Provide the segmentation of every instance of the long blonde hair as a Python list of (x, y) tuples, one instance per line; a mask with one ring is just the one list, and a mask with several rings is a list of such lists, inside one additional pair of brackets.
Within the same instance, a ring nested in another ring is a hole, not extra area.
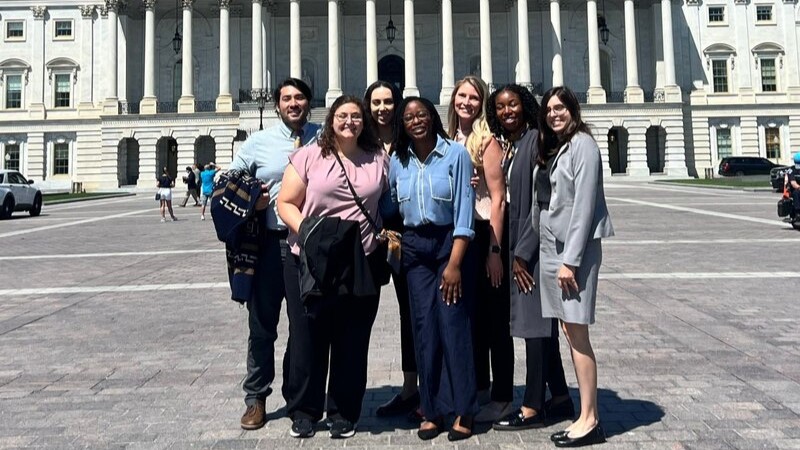
[(478, 93), (481, 99), (481, 106), (479, 111), (472, 124), (472, 129), (467, 138), (465, 145), (470, 155), (472, 162), (475, 167), (482, 167), (482, 154), (484, 147), (484, 142), (493, 136), (486, 120), (486, 109), (489, 90), (486, 84), (480, 77), (469, 75), (456, 82), (449, 105), (448, 112), (448, 134), (451, 138), (455, 139), (458, 128), (459, 128), (458, 117), (455, 111), (455, 104), (456, 94), (460, 87), (468, 82)]

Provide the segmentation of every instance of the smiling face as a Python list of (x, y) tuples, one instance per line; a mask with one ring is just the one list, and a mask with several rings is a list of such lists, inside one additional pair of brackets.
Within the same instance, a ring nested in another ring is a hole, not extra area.
[(372, 117), (379, 126), (391, 126), (394, 115), (395, 106), (393, 96), (391, 90), (385, 87), (378, 87), (372, 91), (370, 101), (370, 113)]
[(337, 108), (333, 113), (333, 129), (336, 140), (341, 142), (349, 140), (357, 140), (363, 129), (363, 121), (362, 110), (358, 104), (354, 103), (345, 103)]
[(280, 91), (280, 95), (278, 99), (277, 109), (282, 121), (290, 128), (294, 130), (299, 130), (305, 125), (310, 108), (309, 102), (305, 95), (299, 90), (292, 86), (284, 86)]
[(546, 124), (558, 135), (562, 135), (572, 122), (572, 118), (571, 114), (567, 108), (558, 97), (557, 95), (553, 95), (548, 102), (546, 106)]
[(432, 131), (432, 119), (428, 110), (421, 102), (413, 101), (406, 105), (402, 117), (405, 131), (413, 141), (419, 141), (427, 139)]
[(468, 82), (463, 82), (456, 92), (454, 99), (454, 110), (461, 121), (473, 121), (479, 114), (481, 110), (482, 99), (479, 92), (473, 85)]
[(508, 133), (513, 134), (517, 132), (525, 126), (524, 117), (523, 105), (519, 95), (512, 91), (508, 90), (504, 90), (496, 96), (495, 104), (496, 116), (500, 121), (501, 125)]

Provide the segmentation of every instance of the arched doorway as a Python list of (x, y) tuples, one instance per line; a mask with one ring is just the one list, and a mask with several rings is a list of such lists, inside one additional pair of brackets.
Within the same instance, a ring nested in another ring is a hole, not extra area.
[(118, 145), (118, 186), (131, 185), (136, 185), (139, 177), (139, 145), (138, 141), (132, 138), (125, 138), (120, 141)]
[(378, 61), (378, 75), (379, 79), (394, 84), (402, 92), (405, 87), (405, 66), (404, 59), (397, 55), (386, 55)]
[(610, 129), (608, 133), (609, 165), (612, 174), (621, 174), (626, 173), (627, 169), (628, 151), (628, 133), (626, 129), (622, 127), (616, 126)]
[(156, 148), (157, 148), (155, 176), (156, 178), (161, 175), (163, 167), (166, 167), (170, 176), (174, 179), (177, 177), (177, 170), (178, 148), (177, 141), (171, 137), (162, 137), (157, 143)]
[(200, 136), (195, 143), (194, 160), (198, 165), (199, 168), (210, 162), (214, 162), (216, 159), (215, 150), (215, 140), (210, 136)]
[(646, 136), (647, 162), (651, 174), (660, 173), (664, 173), (666, 138), (666, 130), (660, 126), (652, 126), (647, 129)]

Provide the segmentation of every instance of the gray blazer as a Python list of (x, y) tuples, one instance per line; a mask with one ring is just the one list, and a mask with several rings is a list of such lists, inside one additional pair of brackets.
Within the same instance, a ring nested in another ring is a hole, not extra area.
[[(598, 145), (590, 135), (579, 132), (565, 145), (558, 152), (553, 163), (553, 168), (549, 176), (552, 187), (549, 210), (551, 231), (557, 240), (564, 243), (563, 263), (578, 268), (581, 264), (584, 250), (589, 240), (614, 236), (614, 232), (608, 212), (604, 194), (601, 157)], [(539, 238), (539, 207), (536, 202), (535, 186), (534, 182), (531, 220), (535, 238)], [(537, 164), (533, 174), (534, 181), (539, 169)]]

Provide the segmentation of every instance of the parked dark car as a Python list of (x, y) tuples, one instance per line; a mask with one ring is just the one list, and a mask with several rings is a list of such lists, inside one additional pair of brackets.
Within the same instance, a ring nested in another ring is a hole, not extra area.
[(771, 170), (779, 166), (766, 158), (751, 156), (733, 156), (723, 158), (720, 162), (718, 173), (723, 176), (735, 176), (758, 175), (769, 175)]
[(770, 170), (770, 183), (774, 191), (782, 192), (784, 188), (785, 176), (786, 171), (791, 167), (788, 166), (777, 166)]

